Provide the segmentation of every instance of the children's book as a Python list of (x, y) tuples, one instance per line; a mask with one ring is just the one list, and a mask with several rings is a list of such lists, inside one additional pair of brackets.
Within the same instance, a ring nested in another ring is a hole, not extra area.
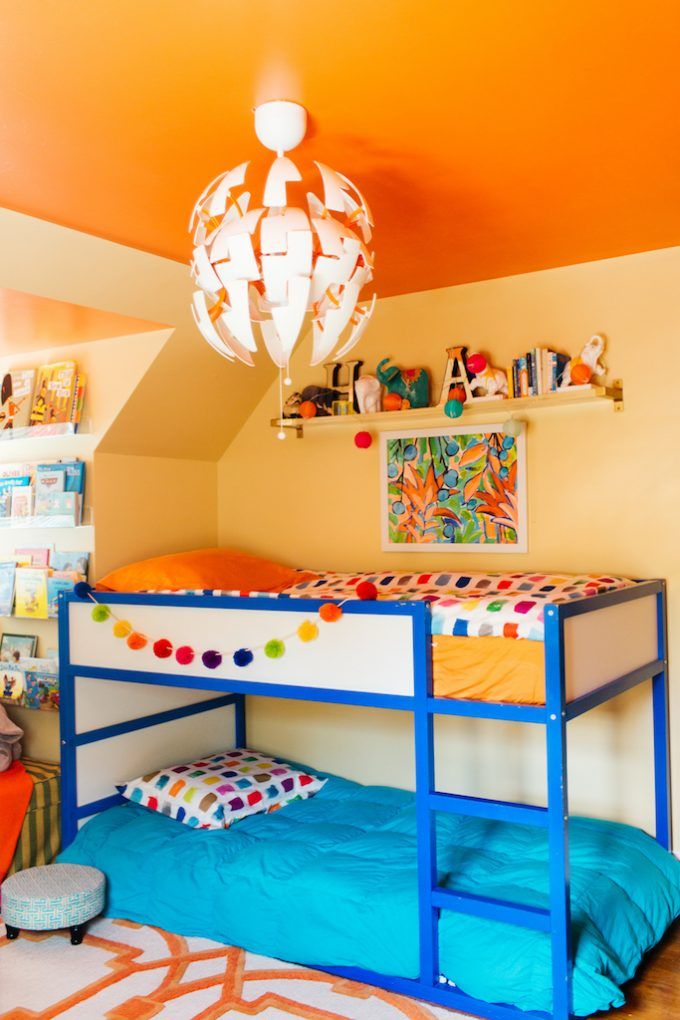
[(30, 425), (44, 425), (68, 422), (71, 417), (74, 389), (76, 384), (77, 368), (76, 363), (71, 361), (42, 366), (38, 372), (30, 418)]
[(0, 616), (11, 616), (14, 602), (14, 596), (16, 565), (14, 562), (0, 562)]
[(57, 710), (59, 706), (59, 680), (57, 674), (31, 670), (25, 673), (25, 689), (23, 695), (23, 704), (28, 708), (42, 710)]
[(39, 568), (17, 568), (15, 586), (15, 616), (20, 617), (38, 619), (48, 619), (48, 603), (47, 588), (48, 570)]
[(22, 563), (27, 559), (26, 565), (37, 567), (48, 567), (50, 559), (50, 547), (32, 547), (30, 548), (24, 548), (16, 549), (14, 554), (17, 561), (21, 559)]
[(73, 527), (80, 524), (81, 506), (81, 495), (76, 492), (56, 492), (49, 495), (40, 497), (36, 502), (35, 517), (43, 517), (51, 519), (42, 523), (48, 526)]
[(3, 376), (0, 391), (0, 430), (5, 430), (27, 426), (29, 421), (35, 374), (35, 370), (12, 370)]
[(61, 470), (42, 470), (39, 468), (36, 472), (36, 497), (38, 498), (43, 495), (48, 495), (54, 492), (63, 492), (65, 488), (65, 472)]
[(47, 577), (48, 618), (58, 618), (58, 599), (60, 592), (73, 591), (74, 583), (78, 580), (77, 576), (61, 576), (54, 575)]
[(70, 420), (77, 426), (81, 421), (85, 395), (86, 377), (80, 373), (77, 375), (76, 384), (74, 390), (72, 405), (71, 416)]
[(4, 668), (0, 670), (0, 700), (16, 702), (22, 702), (25, 689), (25, 677), (23, 671), (16, 669), (8, 668)]
[(26, 523), (28, 519), (32, 517), (33, 511), (33, 488), (29, 486), (24, 487), (16, 487), (12, 488), (11, 503), (11, 519), (13, 525)]
[(0, 518), (8, 518), (11, 516), (12, 496), (14, 489), (29, 487), (31, 482), (30, 475), (26, 474), (21, 476), (6, 476), (0, 477)]
[(36, 485), (40, 487), (40, 478), (45, 474), (49, 476), (56, 472), (62, 473), (63, 477), (62, 491), (83, 493), (84, 489), (85, 475), (85, 462), (77, 460), (73, 461), (61, 461), (36, 465)]
[(89, 563), (89, 552), (80, 552), (52, 551), (50, 558), (49, 565), (53, 571), (66, 572), (74, 572), (78, 574), (80, 578), (87, 578)]

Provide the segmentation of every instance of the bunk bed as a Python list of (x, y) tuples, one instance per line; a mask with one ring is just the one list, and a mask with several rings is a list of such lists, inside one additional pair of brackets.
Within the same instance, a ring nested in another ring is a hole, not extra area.
[[(368, 950), (352, 964), (314, 957), (308, 947), (284, 958), (492, 1020), (513, 1020), (526, 1016), (567, 1020), (572, 1014), (573, 951), (569, 861), (570, 826), (575, 854), (633, 853), (618, 872), (612, 860), (612, 889), (637, 867), (655, 872), (661, 885), (650, 893), (646, 944), (618, 975), (618, 984), (632, 975), (642, 952), (657, 941), (680, 909), (680, 868), (666, 851), (670, 844), (669, 734), (664, 582), (654, 580), (574, 593), (562, 600), (542, 598), (544, 692), (531, 703), (436, 696), (433, 674), (432, 634), (436, 600), (409, 595), (368, 601), (352, 600), (337, 576), (330, 590), (342, 608), (341, 624), (324, 626), (317, 641), (274, 660), (258, 654), (245, 670), (234, 666), (230, 655), (206, 665), (155, 657), (150, 645), (134, 652), (93, 619), (93, 601), (101, 602), (143, 634), (163, 636), (174, 649), (190, 640), (195, 647), (212, 648), (218, 633), (224, 648), (259, 647), (274, 633), (287, 634), (327, 603), (329, 588), (321, 584), (281, 596), (184, 593), (77, 593), (61, 596), (60, 618), (63, 859), (101, 865), (107, 848), (129, 839), (122, 819), (142, 818), (138, 845), (152, 853), (158, 825), (172, 826), (173, 860), (187, 862), (203, 848), (217, 868), (216, 840), (122, 802), (115, 783), (173, 760), (188, 760), (226, 746), (247, 747), (246, 695), (252, 695), (405, 710), (414, 715), (415, 795), (332, 780), (312, 801), (239, 823), (223, 834), (265, 857), (267, 839), (285, 840), (286, 827), (311, 820), (333, 796), (337, 824), (346, 819), (338, 805), (359, 803), (375, 817), (383, 811), (385, 846), (398, 833), (403, 855), (411, 851), (405, 812), (415, 809), (413, 849), (418, 887), (401, 921), (412, 924), (416, 958), (366, 970), (364, 960), (381, 958)], [(569, 721), (648, 680), (652, 688), (656, 841), (626, 826), (569, 818), (566, 728)], [(441, 714), (544, 726), (546, 737), (547, 803), (544, 807), (445, 793), (435, 783), (434, 721)], [(475, 947), (479, 927), (497, 922), (504, 933), (514, 929), (529, 938), (514, 944), (514, 952), (537, 955), (547, 946), (550, 976), (546, 1009), (528, 1010), (525, 1000), (480, 999), (457, 987), (455, 939)], [(467, 859), (487, 853), (499, 831), (520, 834), (514, 852), (524, 854), (533, 840), (541, 849), (534, 864), (545, 874), (526, 901), (480, 891), (473, 880), (452, 884), (453, 863), (441, 861), (455, 822), (466, 821)], [(182, 922), (185, 934), (215, 934), (192, 926), (190, 910)], [(126, 917), (163, 924), (156, 918), (138, 916), (129, 897)], [(241, 935), (245, 947), (261, 953), (267, 946)], [(374, 901), (375, 913), (389, 927), (389, 914)], [(381, 840), (369, 850), (370, 863), (377, 864)], [(392, 878), (407, 883), (409, 873), (399, 871)], [(467, 928), (452, 927), (451, 918), (469, 923)], [(251, 876), (241, 874), (245, 889), (252, 889)], [(361, 931), (350, 939), (362, 948)]]

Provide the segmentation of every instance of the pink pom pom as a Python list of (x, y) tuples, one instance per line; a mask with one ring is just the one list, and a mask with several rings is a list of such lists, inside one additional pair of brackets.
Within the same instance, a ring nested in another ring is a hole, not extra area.
[(373, 441), (371, 433), (367, 431), (360, 431), (355, 434), (354, 439), (355, 446), (360, 449), (366, 449), (371, 446)]
[(195, 656), (194, 650), (189, 646), (180, 646), (175, 653), (176, 661), (181, 665), (187, 665), (191, 663)]

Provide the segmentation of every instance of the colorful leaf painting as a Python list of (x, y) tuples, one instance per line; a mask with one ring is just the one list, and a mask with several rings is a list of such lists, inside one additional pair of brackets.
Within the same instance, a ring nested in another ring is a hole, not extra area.
[(386, 439), (387, 507), (387, 543), (402, 545), (425, 545), (516, 546), (518, 542), (520, 503), (518, 487), (518, 438), (503, 435), (500, 431), (406, 436)]

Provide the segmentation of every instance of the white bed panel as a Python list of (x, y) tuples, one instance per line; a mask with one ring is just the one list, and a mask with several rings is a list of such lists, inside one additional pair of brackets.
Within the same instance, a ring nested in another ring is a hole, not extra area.
[[(207, 754), (234, 747), (234, 711), (232, 706), (224, 706), (218, 709), (103, 740), (77, 748), (77, 798), (80, 805), (103, 798), (115, 793), (115, 784), (163, 766), (191, 760)], [(141, 692), (140, 685), (133, 685)]]
[(565, 672), (567, 700), (578, 697), (646, 664), (657, 659), (656, 609), (656, 596), (649, 596), (566, 619), (564, 629)]
[(220, 697), (222, 693), (107, 680), (96, 680), (78, 676), (75, 681), (76, 710), (75, 715), (76, 723), (75, 728), (78, 733), (182, 706)]
[[(91, 620), (91, 603), (72, 603), (70, 607), (70, 661), (76, 665), (223, 678), (393, 695), (413, 695), (412, 620), (409, 616), (365, 615), (345, 615), (336, 623), (325, 623), (302, 604), (299, 609), (288, 611), (244, 610), (181, 606), (117, 605), (113, 608), (119, 618), (129, 619), (135, 628), (155, 639), (166, 637), (176, 647), (186, 644), (201, 652), (215, 648), (226, 654), (220, 667), (214, 670), (204, 668), (198, 655), (190, 667), (179, 665), (173, 657), (163, 660), (156, 659), (150, 645), (140, 651), (131, 651), (123, 640), (114, 637), (111, 622), (97, 623)], [(302, 643), (295, 635), (286, 640), (286, 653), (279, 660), (269, 660), (261, 650), (247, 668), (235, 667), (230, 656), (237, 648), (261, 646), (269, 639), (293, 634), (306, 618), (318, 623), (320, 634), (314, 642)]]

